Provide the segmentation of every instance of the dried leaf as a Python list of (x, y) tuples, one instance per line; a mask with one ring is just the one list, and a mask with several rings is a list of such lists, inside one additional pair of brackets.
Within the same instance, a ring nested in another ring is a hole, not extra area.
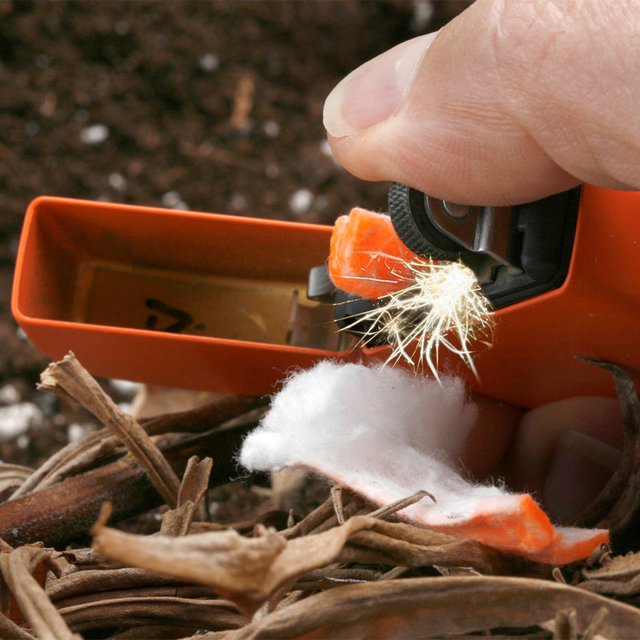
[[(464, 542), (442, 534), (400, 523), (390, 523), (362, 516), (352, 518), (342, 525), (325, 532), (289, 540), (272, 530), (259, 529), (255, 538), (246, 538), (233, 531), (212, 532), (177, 538), (158, 536), (151, 538), (132, 535), (98, 525), (94, 529), (94, 547), (99, 553), (123, 563), (208, 585), (235, 602), (244, 610), (253, 613), (266, 601), (275, 590), (304, 573), (339, 559), (343, 561), (360, 561), (371, 556), (393, 563), (401, 558), (402, 563), (424, 566), (433, 563), (445, 565), (451, 557), (456, 564), (491, 566), (492, 553), (476, 543)], [(460, 554), (450, 553), (450, 545), (466, 552), (463, 562)], [(345, 545), (352, 536), (359, 548)]]
[(586, 580), (578, 584), (579, 587), (596, 593), (619, 597), (640, 595), (640, 553), (623, 555), (612, 558), (605, 566), (595, 569), (583, 569), (582, 573)]

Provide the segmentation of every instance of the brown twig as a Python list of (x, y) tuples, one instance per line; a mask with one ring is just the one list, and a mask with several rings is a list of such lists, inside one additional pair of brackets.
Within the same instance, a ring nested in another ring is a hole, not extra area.
[(120, 438), (142, 469), (144, 469), (153, 484), (171, 508), (176, 506), (180, 481), (171, 467), (150, 437), (134, 418), (122, 411), (111, 399), (77, 360), (71, 352), (60, 361), (53, 363), (42, 373), (39, 389), (70, 397), (93, 414), (108, 428)]
[[(68, 479), (50, 487), (15, 500), (0, 504), (0, 537), (14, 546), (40, 540), (51, 546), (59, 546), (86, 534), (96, 518), (102, 503), (109, 500), (113, 506), (113, 522), (125, 519), (161, 504), (162, 500), (141, 468), (130, 459), (122, 459), (115, 462)], [(234, 459), (239, 442), (256, 423), (249, 423), (226, 429), (217, 429), (207, 433), (186, 437), (180, 442), (169, 446), (164, 453), (177, 472), (182, 473), (189, 458), (193, 455), (213, 453), (220, 462), (215, 465), (211, 477), (212, 485), (227, 482), (236, 469)]]
[[(119, 439), (111, 435), (108, 429), (104, 428), (98, 431), (87, 434), (79, 440), (69, 444), (51, 456), (21, 484), (12, 495), (11, 499), (20, 497), (33, 491), (53, 484), (66, 476), (73, 475), (92, 467), (103, 457), (115, 453), (120, 445)], [(139, 421), (149, 435), (153, 436), (171, 433), (199, 433), (208, 431), (264, 405), (266, 400), (258, 397), (244, 396), (228, 396), (186, 411), (165, 414)]]
[(59, 612), (73, 628), (81, 631), (104, 628), (110, 626), (122, 626), (121, 620), (126, 620), (127, 626), (137, 626), (153, 622), (174, 625), (188, 624), (191, 628), (232, 629), (242, 626), (246, 621), (246, 617), (233, 608), (227, 601), (208, 599), (196, 599), (155, 596), (107, 599), (99, 599), (94, 602), (66, 607)]

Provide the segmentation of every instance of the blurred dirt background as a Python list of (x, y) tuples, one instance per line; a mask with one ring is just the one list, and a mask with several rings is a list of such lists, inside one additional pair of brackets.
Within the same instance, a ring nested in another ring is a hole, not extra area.
[(363, 183), (344, 172), (332, 158), (321, 121), (323, 102), (329, 91), (344, 75), (369, 58), (410, 37), (439, 28), (470, 3), (456, 0), (315, 1), (245, 2), (170, 0), (149, 2), (0, 0), (0, 441), (0, 459), (26, 463), (42, 457), (39, 442), (50, 440), (53, 417), (62, 423), (55, 400), (33, 392), (35, 380), (48, 361), (17, 332), (8, 306), (22, 217), (30, 199), (43, 194), (327, 223), (357, 204), (383, 209), (387, 186)]

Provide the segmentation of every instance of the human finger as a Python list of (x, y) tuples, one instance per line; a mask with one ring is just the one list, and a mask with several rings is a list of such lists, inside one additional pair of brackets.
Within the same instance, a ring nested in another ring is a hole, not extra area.
[(579, 4), (571, 0), (479, 0), (435, 35), (422, 36), (399, 45), (355, 70), (334, 89), (325, 104), (325, 123), (337, 160), (355, 175), (368, 180), (391, 180), (401, 182), (440, 198), (473, 204), (509, 204), (534, 200), (584, 182), (612, 188), (640, 188), (640, 85), (634, 80), (640, 57), (640, 3), (636, 0), (583, 0)]

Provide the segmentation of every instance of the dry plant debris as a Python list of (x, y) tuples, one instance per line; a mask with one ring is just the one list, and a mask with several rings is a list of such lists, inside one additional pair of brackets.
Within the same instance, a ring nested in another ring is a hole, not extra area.
[(72, 354), (68, 354), (63, 360), (51, 364), (42, 374), (39, 390), (55, 392), (60, 395), (67, 395), (91, 412), (122, 441), (141, 468), (146, 472), (152, 483), (170, 507), (174, 508), (177, 504), (179, 481), (174, 471), (144, 429), (130, 416), (121, 411), (77, 360)]
[[(256, 399), (225, 398), (201, 409), (140, 421), (146, 436), (131, 436), (132, 422), (127, 416), (115, 430), (90, 434), (53, 457), (37, 470), (6, 468), (4, 478), (11, 479), (0, 507), (0, 529), (6, 541), (0, 544), (0, 637), (22, 639), (116, 638), (120, 640), (148, 638), (226, 640), (269, 638), (471, 638), (480, 635), (497, 638), (611, 639), (640, 637), (640, 559), (638, 544), (598, 549), (588, 561), (555, 569), (398, 520), (397, 512), (422, 494), (380, 510), (343, 488), (334, 487), (324, 502), (296, 522), (289, 513), (261, 511), (248, 520), (226, 523), (212, 522), (205, 507), (208, 488), (236, 473), (234, 455), (249, 425), (255, 425)], [(173, 487), (152, 535), (107, 526), (108, 506), (94, 526), (93, 549), (77, 543), (61, 551), (41, 545), (36, 538), (42, 532), (63, 549), (93, 521), (101, 502), (113, 503), (112, 521), (123, 517), (117, 498), (122, 491), (140, 513), (158, 505), (167, 486)], [(619, 501), (638, 494), (637, 457), (626, 478), (629, 487), (605, 508), (598, 506), (598, 523), (608, 518), (620, 541), (631, 541), (639, 512), (620, 514)], [(624, 387), (630, 451), (637, 451), (637, 398), (629, 391), (624, 372), (614, 370), (620, 386)], [(70, 376), (87, 403), (104, 400), (100, 392), (84, 394), (94, 386), (74, 361)], [(169, 468), (180, 481), (155, 486), (148, 477)], [(146, 488), (136, 501), (131, 476), (145, 477)], [(68, 492), (62, 517), (52, 517)], [(38, 529), (28, 523), (41, 517), (46, 523)], [(106, 423), (123, 419), (108, 410)], [(84, 529), (64, 522), (82, 519)], [(65, 535), (50, 535), (56, 527), (66, 530)], [(18, 532), (11, 535), (13, 517)], [(128, 429), (121, 443), (122, 424)], [(142, 464), (154, 465), (148, 474)]]

